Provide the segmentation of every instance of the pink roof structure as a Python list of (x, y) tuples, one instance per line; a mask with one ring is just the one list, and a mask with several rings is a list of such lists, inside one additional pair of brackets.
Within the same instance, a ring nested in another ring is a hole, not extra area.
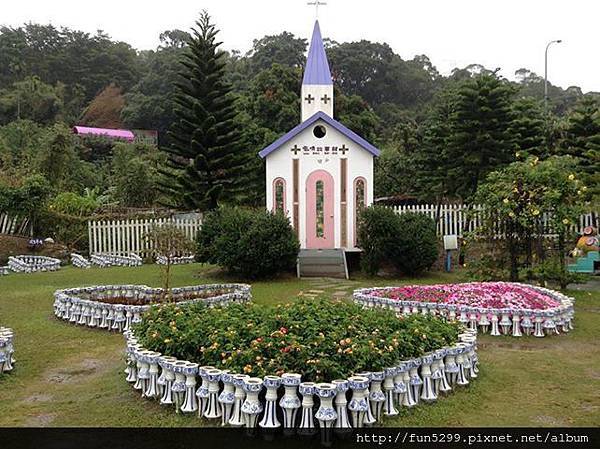
[(111, 138), (120, 139), (125, 140), (130, 142), (134, 141), (135, 137), (134, 133), (131, 130), (115, 129), (97, 128), (80, 126), (76, 126), (72, 129), (74, 133), (80, 135), (88, 135), (105, 136)]

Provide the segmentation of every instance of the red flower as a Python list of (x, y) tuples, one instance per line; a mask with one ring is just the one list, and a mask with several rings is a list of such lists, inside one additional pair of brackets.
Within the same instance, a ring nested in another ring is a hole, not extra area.
[(256, 337), (256, 341), (259, 343), (263, 341), (263, 338), (262, 337), (258, 337), (257, 339)]
[(286, 327), (281, 327), (280, 330), (281, 333), (286, 334), (287, 334), (288, 330)]

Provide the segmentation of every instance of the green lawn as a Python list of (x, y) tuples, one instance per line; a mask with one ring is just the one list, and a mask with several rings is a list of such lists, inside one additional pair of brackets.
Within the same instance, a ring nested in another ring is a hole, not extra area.
[[(194, 417), (177, 415), (171, 410), (139, 397), (124, 380), (123, 336), (78, 326), (56, 320), (52, 313), (53, 293), (56, 289), (78, 285), (132, 283), (160, 285), (159, 267), (149, 265), (138, 268), (119, 268), (80, 270), (68, 267), (56, 273), (11, 275), (0, 278), (0, 324), (14, 329), (17, 362), (14, 372), (0, 377), (0, 426), (198, 426), (203, 422)], [(441, 426), (445, 425), (484, 426), (569, 426), (600, 426), (600, 347), (598, 343), (600, 293), (568, 292), (577, 298), (575, 328), (571, 334), (541, 339), (482, 336), (480, 340), (481, 373), (479, 379), (466, 389), (457, 392), (431, 406), (420, 406), (386, 422), (392, 425)], [(341, 295), (361, 286), (401, 284), (408, 281), (388, 279), (341, 281), (336, 283), (320, 280), (289, 279), (252, 283), (254, 300), (263, 304), (294, 300), (300, 294)], [(185, 285), (235, 280), (222, 277), (215, 269), (193, 265), (174, 267), (174, 285)], [(429, 283), (461, 280), (457, 275), (437, 274), (410, 282)]]

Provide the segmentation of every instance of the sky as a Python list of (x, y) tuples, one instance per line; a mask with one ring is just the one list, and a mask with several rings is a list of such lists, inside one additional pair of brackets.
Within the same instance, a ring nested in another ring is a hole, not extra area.
[[(415, 55), (426, 54), (442, 74), (447, 75), (454, 68), (477, 62), (492, 70), (498, 68), (502, 76), (513, 80), (515, 70), (523, 67), (544, 76), (544, 50), (549, 41), (562, 38), (562, 43), (552, 45), (548, 54), (548, 78), (551, 83), (566, 88), (575, 84), (585, 91), (600, 91), (600, 1), (596, 0), (435, 0), (325, 0), (328, 4), (319, 8), (319, 20), (323, 36), (339, 42), (366, 40), (388, 43), (403, 59), (410, 59)], [(100, 28), (114, 39), (127, 42), (138, 49), (154, 49), (158, 44), (158, 36), (162, 31), (176, 28), (189, 31), (202, 8), (207, 10), (221, 31), (220, 38), (225, 49), (250, 50), (253, 39), (286, 31), (309, 39), (315, 17), (315, 7), (307, 5), (308, 0), (241, 0), (155, 1), (104, 0), (100, 2), (55, 0), (18, 0), (4, 3), (0, 11), (0, 25), (17, 26), (27, 22), (64, 26), (93, 33)]]

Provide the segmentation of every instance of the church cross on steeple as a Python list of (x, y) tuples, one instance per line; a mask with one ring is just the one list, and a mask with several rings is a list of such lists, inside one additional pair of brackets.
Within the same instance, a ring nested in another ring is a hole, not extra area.
[(324, 6), (328, 4), (326, 2), (322, 2), (318, 0), (316, 0), (312, 2), (308, 2), (307, 5), (316, 7), (315, 8), (315, 16), (317, 20), (318, 18), (319, 5), (320, 6)]

